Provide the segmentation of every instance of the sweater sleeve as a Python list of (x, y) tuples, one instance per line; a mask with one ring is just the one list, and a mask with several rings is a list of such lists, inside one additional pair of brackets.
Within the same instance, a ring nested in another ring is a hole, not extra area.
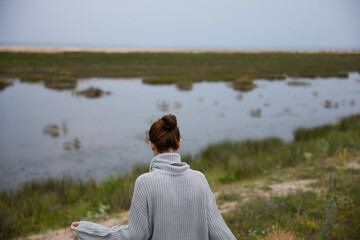
[(76, 235), (79, 239), (84, 240), (104, 240), (127, 239), (149, 239), (151, 235), (149, 225), (146, 198), (144, 194), (145, 192), (138, 178), (135, 183), (134, 191), (131, 203), (129, 219), (128, 220), (128, 225), (116, 226), (110, 228), (104, 227), (98, 224), (92, 222), (84, 221), (80, 221), (78, 229)]
[(208, 217), (207, 215), (208, 221), (208, 229), (209, 239), (212, 240), (232, 240), (236, 239), (232, 232), (231, 231), (226, 224), (217, 206), (214, 194), (213, 194), (209, 185), (207, 181), (207, 207)]

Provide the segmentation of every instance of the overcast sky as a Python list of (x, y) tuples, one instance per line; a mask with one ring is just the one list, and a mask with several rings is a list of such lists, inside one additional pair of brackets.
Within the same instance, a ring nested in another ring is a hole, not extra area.
[(104, 47), (151, 48), (231, 49), (360, 49), (360, 0), (206, 0), (57, 0), (0, 0), (0, 45), (28, 45)]

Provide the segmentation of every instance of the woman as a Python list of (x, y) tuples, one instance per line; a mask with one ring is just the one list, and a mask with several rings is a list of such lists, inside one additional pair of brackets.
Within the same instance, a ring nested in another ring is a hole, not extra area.
[(165, 116), (153, 123), (149, 131), (150, 145), (155, 157), (150, 162), (149, 172), (141, 175), (136, 180), (132, 199), (128, 224), (118, 227), (107, 228), (95, 223), (85, 221), (73, 222), (71, 228), (80, 239), (142, 239), (179, 240), (189, 239), (193, 240), (202, 239), (236, 239), (224, 221), (219, 211), (213, 194), (205, 177), (201, 172), (190, 169), (190, 166), (186, 163), (181, 161), (181, 157), (176, 151), (181, 145), (180, 133), (177, 124), (177, 118), (170, 114)]

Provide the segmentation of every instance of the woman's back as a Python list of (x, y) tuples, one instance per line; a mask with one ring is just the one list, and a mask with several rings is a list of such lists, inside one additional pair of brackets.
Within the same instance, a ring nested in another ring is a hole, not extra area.
[(142, 175), (136, 180), (137, 189), (140, 193), (140, 199), (134, 199), (133, 203), (139, 206), (143, 206), (142, 210), (149, 220), (149, 231), (152, 235), (152, 239), (210, 239), (234, 239), (233, 235), (226, 225), (218, 210), (215, 200), (207, 181), (205, 177), (201, 172), (192, 170), (186, 162), (181, 162), (181, 156), (177, 153), (162, 153), (153, 158), (150, 164), (150, 172)]
[(150, 172), (139, 177), (139, 182), (142, 182), (145, 192), (150, 223), (149, 224), (153, 239), (195, 239), (207, 239), (208, 230), (207, 227), (207, 211), (206, 207), (207, 187), (207, 183), (202, 173), (190, 169), (188, 164), (181, 162), (180, 156), (176, 153), (167, 153), (159, 155), (153, 159), (150, 165)]
[(177, 125), (176, 117), (172, 115), (167, 115), (152, 124), (149, 133), (150, 145), (155, 157), (150, 162), (149, 172), (141, 175), (136, 180), (132, 199), (128, 224), (118, 227), (107, 228), (95, 223), (84, 221), (76, 222), (72, 224), (71, 228), (77, 232), (77, 236), (81, 239), (97, 240), (104, 239), (114, 240), (117, 239), (139, 239), (182, 240), (186, 239), (193, 240), (222, 239), (226, 240), (235, 238), (221, 216), (216, 204), (215, 198), (204, 175), (201, 172), (192, 170), (188, 164), (181, 161), (180, 155), (176, 152), (181, 144), (180, 134)]

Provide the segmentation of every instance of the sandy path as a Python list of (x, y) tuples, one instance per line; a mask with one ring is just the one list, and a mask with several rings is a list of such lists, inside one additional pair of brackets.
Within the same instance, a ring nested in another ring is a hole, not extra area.
[[(240, 196), (241, 202), (247, 202), (257, 197), (261, 197), (267, 199), (268, 199), (272, 196), (286, 196), (291, 194), (295, 194), (299, 189), (305, 192), (308, 191), (320, 192), (322, 189), (316, 189), (310, 186), (312, 184), (318, 181), (317, 179), (306, 179), (304, 180), (297, 180), (289, 181), (281, 183), (269, 185), (267, 187), (272, 190), (264, 190), (264, 183), (261, 181), (255, 182), (254, 187), (250, 190), (238, 189), (240, 188), (229, 190), (232, 192), (236, 193)], [(228, 201), (218, 206), (221, 213), (228, 213), (234, 210), (237, 206), (239, 202), (237, 201)], [(213, 194), (216, 196), (220, 196), (221, 192), (220, 191)]]
[[(69, 224), (69, 228), (54, 230), (48, 231), (44, 233), (41, 233), (24, 238), (20, 238), (17, 240), (50, 240), (48, 239), (55, 240), (68, 240), (73, 239), (74, 233), (74, 232), (70, 230), (70, 222)], [(109, 219), (107, 220), (103, 220), (96, 222), (106, 227), (118, 226), (127, 224), (129, 213), (129, 211), (125, 211), (117, 216)]]

